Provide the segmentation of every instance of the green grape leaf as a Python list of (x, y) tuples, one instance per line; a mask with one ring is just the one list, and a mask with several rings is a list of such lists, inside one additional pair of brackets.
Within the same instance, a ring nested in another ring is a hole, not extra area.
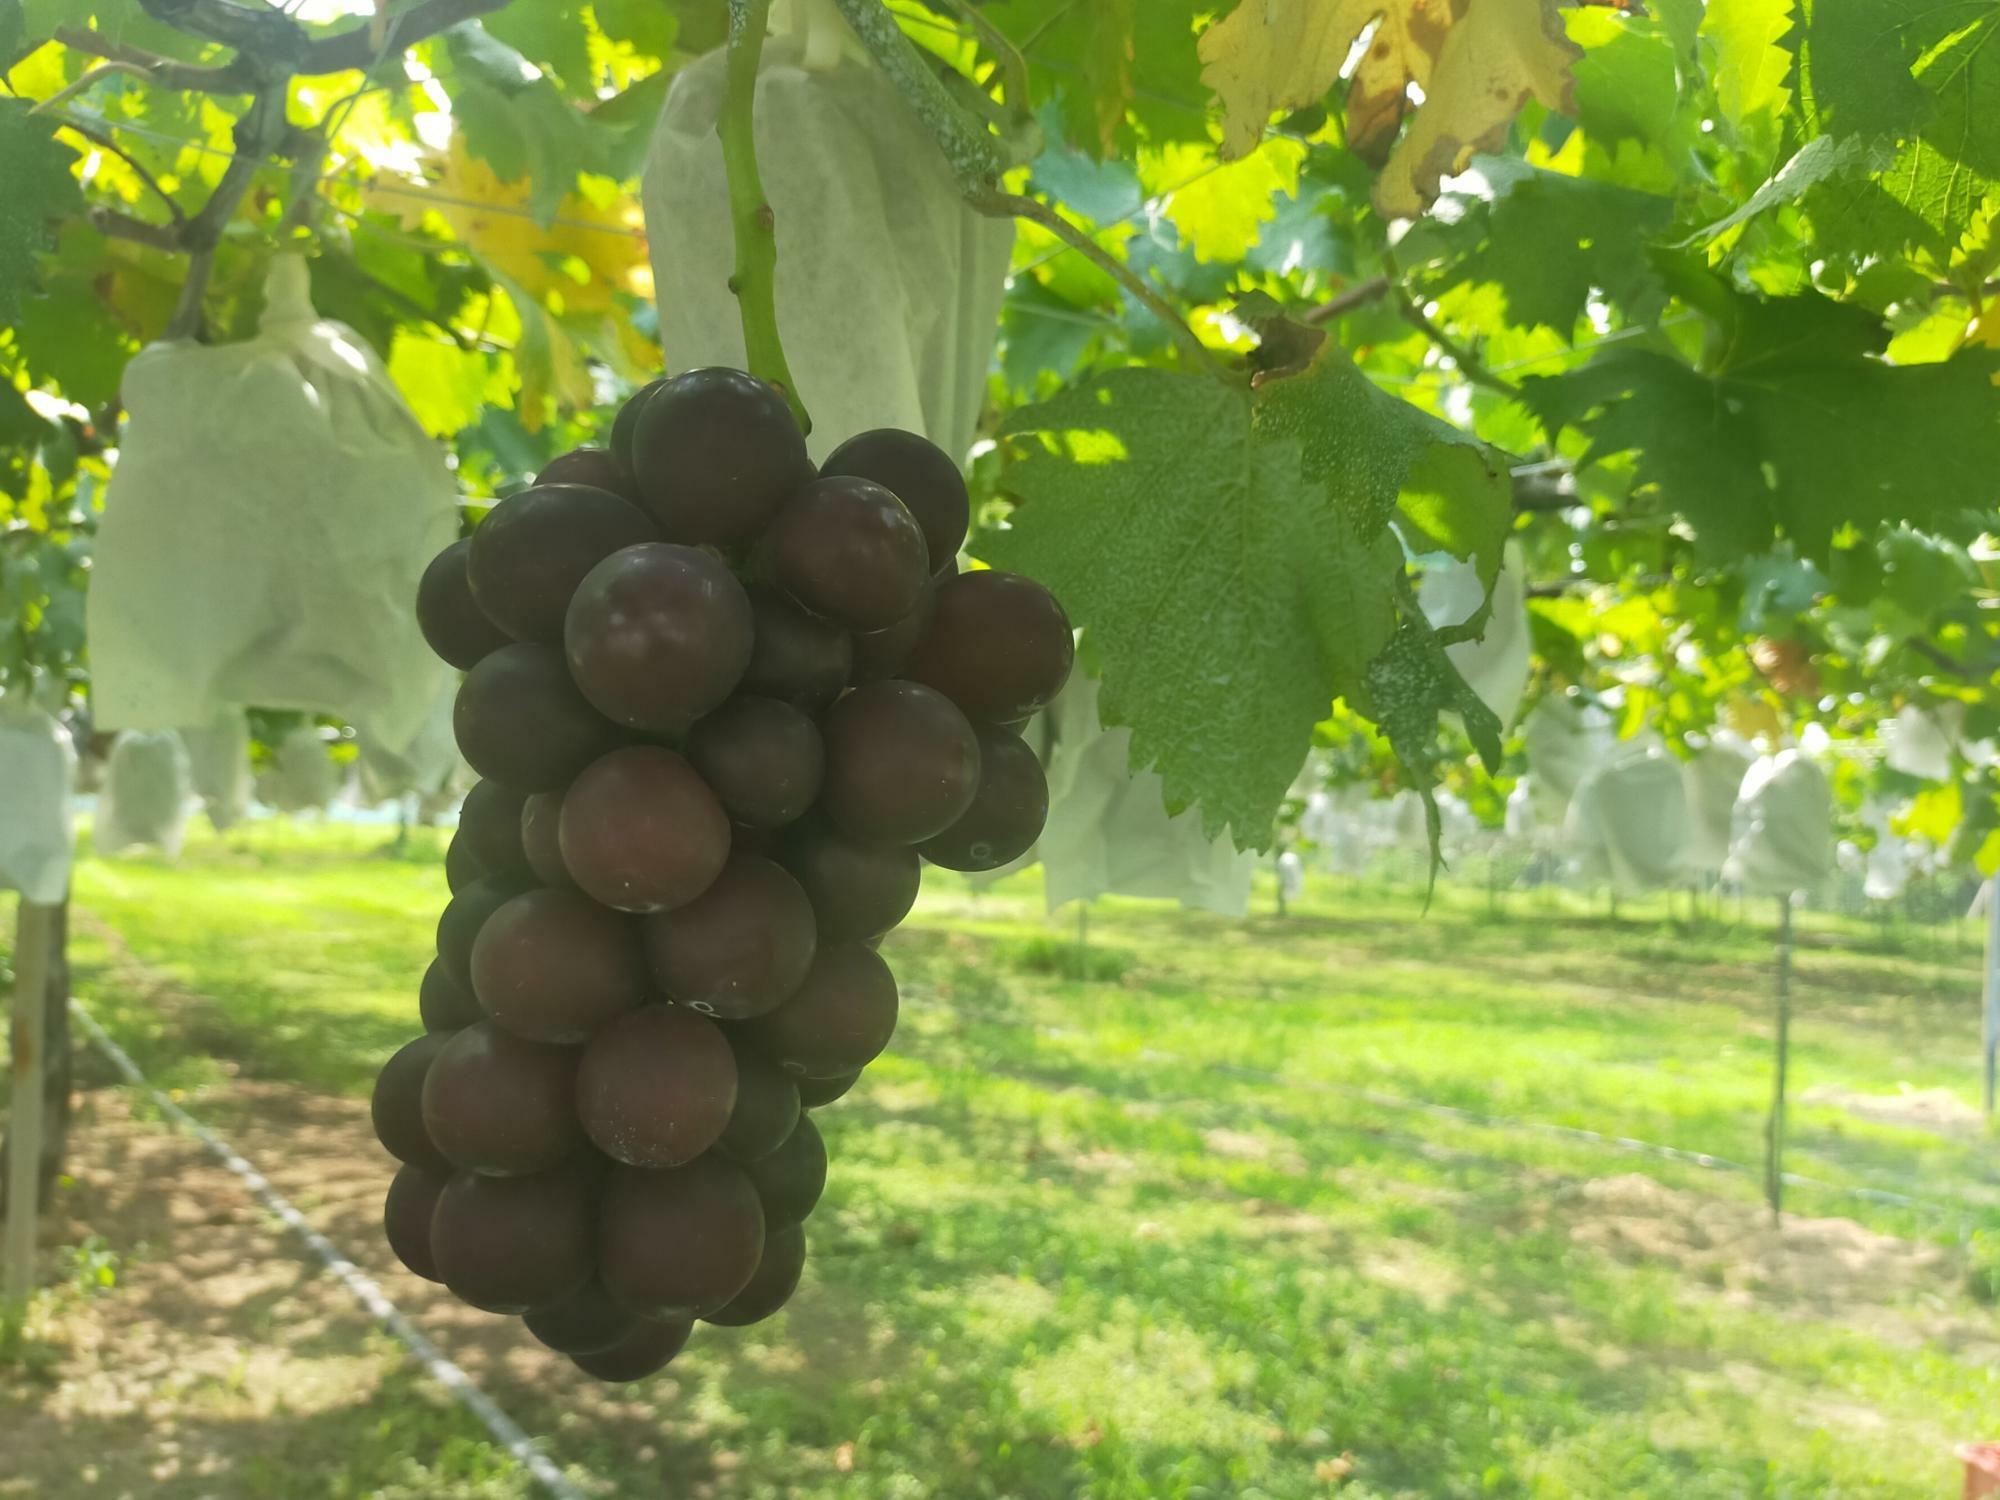
[(506, 5), (485, 17), (481, 23), (487, 34), (558, 77), (570, 94), (594, 99), (592, 87), (595, 73), (590, 54), (590, 32), (583, 19), (584, 6), (569, 0), (535, 0), (532, 4)]
[(1010, 385), (1029, 394), (1035, 393), (1037, 376), (1046, 371), (1067, 379), (1081, 362), (1093, 339), (1111, 325), (1103, 317), (1067, 302), (1031, 277), (1020, 277), (1009, 290), (1002, 311), (1001, 369)]
[(1897, 220), (1873, 199), (1885, 196), (1929, 232), (1916, 235), (1906, 224), (1888, 244), (1925, 243), (1941, 253), (1951, 250), (2000, 184), (2000, 0), (1800, 0), (1802, 14), (1789, 40), (1797, 53), (1802, 113), (1810, 132), (1894, 142), (1894, 163), (1875, 179), (1847, 179), (1847, 191), (1829, 191), (1814, 213), (1815, 221), (1863, 218), (1879, 234), (1896, 231)]
[(1701, 29), (1716, 50), (1711, 76), (1720, 108), (1729, 120), (1740, 123), (1757, 114), (1780, 114), (1791, 96), (1787, 80), (1792, 68), (1792, 55), (1779, 44), (1791, 28), (1793, 0), (1709, 0)]
[(1809, 141), (1735, 211), (1695, 232), (1687, 242), (1711, 240), (1771, 208), (1803, 199), (1822, 184), (1858, 172), (1881, 171), (1889, 165), (1890, 155), (1870, 143), (1856, 138), (1820, 136)]
[(1680, 89), (1674, 50), (1665, 35), (1647, 23), (1605, 9), (1573, 12), (1569, 32), (1584, 48), (1573, 69), (1573, 104), (1569, 111), (1594, 139), (1608, 145), (1627, 139), (1645, 145), (1665, 145), (1679, 115)]
[(0, 162), (6, 163), (6, 186), (0, 193), (0, 325), (11, 324), (19, 317), (24, 293), (30, 285), (36, 255), (51, 243), (55, 220), (78, 210), (81, 195), (70, 168), (76, 154), (54, 138), (55, 121), (32, 116), (27, 100), (0, 99)]
[(1648, 243), (1670, 224), (1674, 205), (1666, 198), (1553, 172), (1536, 171), (1514, 176), (1488, 208), (1466, 216), (1467, 227), (1487, 229), (1483, 241), (1456, 266), (1452, 281), (1490, 282), (1501, 288), (1510, 321), (1522, 327), (1544, 326), (1568, 339), (1573, 336), (1593, 289), (1601, 289), (1633, 323), (1647, 320), (1665, 304), (1665, 290), (1645, 254)]
[(1941, 363), (1895, 367), (1875, 358), (1886, 336), (1868, 313), (1815, 296), (1765, 300), (1709, 290), (1708, 305), (1723, 316), (1723, 358), (1707, 372), (1652, 351), (1611, 350), (1575, 372), (1523, 381), (1524, 398), (1551, 430), (1572, 426), (1589, 438), (1588, 460), (1636, 453), (1637, 478), (1687, 519), (1705, 553), (1719, 559), (1765, 549), (1780, 528), (1807, 558), (1826, 562), (1834, 533), (1844, 525), (1937, 521), (1981, 503), (2000, 464), (2000, 407), (1993, 387), (2000, 351), (1971, 349)]
[(1127, 153), (1141, 138), (1151, 143), (1207, 140), (1206, 91), (1201, 82), (1195, 43), (1196, 19), (1213, 8), (1199, 0), (1006, 0), (980, 7), (984, 16), (1019, 46), (1032, 46), (1031, 103), (1037, 111), (1052, 103), (1062, 137), (1097, 154), (1115, 148)]
[[(642, 56), (663, 57), (674, 47), (680, 27), (676, 11), (658, 0), (593, 0), (591, 10), (599, 28), (612, 40), (628, 42)], [(692, 51), (705, 51), (697, 36)], [(717, 4), (713, 10), (720, 11), (724, 8)]]
[[(1391, 529), (1399, 493), (1420, 466), (1426, 486), (1451, 486), (1452, 496), (1426, 500), (1429, 514), (1507, 512), (1510, 485), (1503, 465), (1469, 438), (1374, 386), (1330, 344), (1304, 373), (1244, 386), (1144, 367), (1118, 370), (1013, 414), (1003, 428), (1011, 456), (1003, 485), (1020, 500), (1008, 526), (980, 540), (984, 560), (1035, 576), (1054, 589), (1103, 661), (1105, 721), (1132, 727), (1132, 764), (1159, 770), (1173, 808), (1199, 803), (1212, 833), (1227, 827), (1241, 846), (1266, 847), (1279, 804), (1333, 698), (1366, 693), (1368, 664), (1395, 634), (1402, 551)], [(1426, 463), (1441, 445), (1464, 446), (1468, 463)], [(1448, 529), (1467, 537), (1482, 528), (1462, 518)]]

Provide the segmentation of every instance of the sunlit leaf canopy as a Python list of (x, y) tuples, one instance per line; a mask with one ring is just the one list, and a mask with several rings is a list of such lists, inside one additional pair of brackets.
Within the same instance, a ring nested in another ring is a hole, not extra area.
[[(1106, 680), (1104, 703), (1181, 802), (1261, 845), (1311, 742), (1340, 776), (1395, 787), (1442, 777), (1495, 817), (1520, 749), (1495, 738), (1441, 654), (1447, 639), (1416, 611), (1406, 561), (1455, 550), (1490, 578), (1505, 534), (1525, 557), (1538, 694), (1575, 690), (1678, 743), (1725, 723), (1775, 739), (1814, 724), (1835, 743), (1845, 806), (1872, 795), (1912, 805), (1925, 833), (1967, 855), (2000, 853), (1993, 772), (1961, 754), (1948, 787), (1901, 778), (1872, 751), (1877, 724), (1905, 705), (1962, 706), (1966, 742), (2000, 733), (1996, 478), (2000, 473), (2000, 251), (1993, 234), (2000, 151), (2000, 0), (1657, 0), (1647, 8), (1503, 1), (896, 0), (902, 33), (994, 121), (1008, 191), (1052, 207), (1103, 252), (1083, 255), (1046, 223), (1022, 220), (975, 468), (979, 558), (1040, 573), (1061, 589)], [(635, 179), (673, 73), (725, 37), (721, 0), (519, 0), (400, 48), (393, 27), (423, 4), (293, 4), (313, 38), (370, 28), (362, 65), (293, 80), (274, 149), (244, 151), (246, 95), (196, 90), (120, 56), (213, 68), (234, 51), (166, 23), (174, 0), (0, 0), (0, 324), (0, 671), (15, 690), (88, 691), (81, 604), (93, 520), (115, 452), (121, 366), (173, 318), (190, 261), (161, 231), (197, 214), (233, 165), (252, 181), (221, 233), (201, 310), (207, 338), (239, 338), (255, 324), (262, 267), (281, 243), (309, 242), (317, 305), (374, 344), (475, 501), (517, 488), (550, 456), (600, 431), (605, 408), (662, 364)], [(1111, 267), (1139, 276), (1207, 346), (1200, 359)], [(1498, 781), (1475, 769), (1471, 735), (1497, 753)]]

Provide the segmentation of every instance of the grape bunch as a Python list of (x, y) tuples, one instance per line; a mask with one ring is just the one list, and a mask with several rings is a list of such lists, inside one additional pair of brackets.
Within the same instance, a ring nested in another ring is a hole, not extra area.
[(968, 492), (952, 459), (919, 436), (886, 428), (849, 439), (815, 471), (782, 394), (746, 373), (711, 367), (651, 383), (617, 412), (609, 448), (568, 452), (428, 566), (416, 604), (425, 638), (464, 677), (453, 715), (460, 752), (479, 774), (446, 857), (451, 896), (419, 994), (424, 1033), (388, 1060), (372, 1099), (376, 1134), (401, 1165), (386, 1196), (385, 1234), (402, 1263), (479, 1309), (520, 1316), (531, 1334), (599, 1380), (630, 1381), (659, 1370), (683, 1348), (695, 1321), (744, 1326), (776, 1313), (798, 1285), (828, 1157), (811, 1113), (840, 1099), (891, 1039), (898, 987), (876, 947), (914, 904), (922, 861), (969, 872), (1006, 864), (1035, 842), (1048, 808), (1043, 771), (1017, 729), (1063, 685), (1074, 660), (1069, 621), (1048, 591), (1017, 574), (956, 569), (968, 525)]

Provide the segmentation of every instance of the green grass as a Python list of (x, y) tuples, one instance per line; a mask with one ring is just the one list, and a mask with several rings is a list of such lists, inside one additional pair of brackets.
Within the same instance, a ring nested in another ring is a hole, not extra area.
[[(2000, 1230), (2000, 1175), (1990, 1132), (1938, 1133), (1804, 1101), (1793, 1110), (1791, 1165), (1827, 1185), (1792, 1190), (1797, 1212), (1855, 1219), (1888, 1273), (1878, 1293), (1819, 1284), (1819, 1261), (1744, 1288), (1729, 1255), (1613, 1254), (1581, 1237), (1594, 1179), (1644, 1172), (1676, 1194), (1659, 1223), (1755, 1224), (1756, 1178), (1387, 1103), (1361, 1091), (1660, 1142), (1756, 1165), (1770, 1080), (1769, 928), (1679, 920), (1628, 902), (1615, 922), (1586, 902), (1445, 889), (1426, 917), (1414, 892), (1320, 881), (1291, 915), (1237, 922), (1120, 900), (1094, 906), (1087, 954), (1042, 914), (1032, 876), (980, 893), (935, 877), (917, 914), (886, 945), (907, 994), (896, 1047), (823, 1122), (834, 1164), (807, 1285), (785, 1317), (737, 1336), (701, 1336), (663, 1406), (643, 1387), (618, 1399), (631, 1421), (581, 1419), (527, 1385), (494, 1394), (613, 1494), (1022, 1497), (1573, 1496), (1934, 1496), (1949, 1488), (1951, 1442), (2000, 1435), (2000, 1328), (1971, 1287)], [(78, 872), (77, 989), (149, 1072), (226, 1128), (236, 1074), (357, 1096), (414, 1025), (414, 992), (444, 888), (434, 839), (389, 858), (382, 831), (257, 829), (193, 844), (183, 864), (87, 861)], [(1903, 1085), (1976, 1099), (1977, 956), (1968, 931), (1888, 930), (1807, 914), (1797, 959), (1793, 1086), (1892, 1096)], [(398, 1385), (300, 1437), (320, 1465), (217, 1494), (512, 1494), (520, 1476), (459, 1426), (448, 1446)], [(1947, 1270), (1928, 1280), (1896, 1272), (1928, 1245), (1945, 1247)], [(1840, 1191), (1882, 1188), (1946, 1205), (1914, 1211)]]

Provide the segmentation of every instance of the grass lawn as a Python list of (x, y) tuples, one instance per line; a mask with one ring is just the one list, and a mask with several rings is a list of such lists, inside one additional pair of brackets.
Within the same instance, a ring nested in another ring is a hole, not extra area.
[[(1770, 1078), (1769, 928), (1665, 921), (1657, 904), (1606, 912), (1578, 899), (1446, 889), (1425, 916), (1417, 893), (1319, 879), (1290, 914), (1232, 922), (1148, 903), (1097, 902), (1086, 951), (1043, 915), (1033, 873), (984, 892), (933, 875), (917, 913), (886, 945), (907, 997), (898, 1041), (852, 1095), (820, 1115), (834, 1163), (804, 1287), (785, 1316), (739, 1335), (709, 1330), (658, 1380), (606, 1393), (572, 1379), (496, 1321), (457, 1316), (379, 1250), (372, 1203), (389, 1176), (362, 1107), (378, 1063), (414, 1030), (414, 991), (445, 889), (434, 838), (389, 857), (381, 830), (261, 828), (195, 840), (181, 863), (87, 860), (78, 874), (77, 991), (153, 1078), (226, 1133), (595, 1494), (913, 1497), (1938, 1496), (1953, 1490), (1952, 1443), (2000, 1436), (2000, 1319), (1978, 1294), (2000, 1259), (2000, 1162), (1976, 1106), (1978, 953), (1971, 929), (1886, 930), (1809, 913), (1801, 922), (1794, 1028), (1790, 1214), (1772, 1229), (1753, 1172), (1714, 1170), (1535, 1127), (1577, 1127), (1757, 1165)], [(509, 1497), (533, 1492), (517, 1467), (298, 1259), (299, 1249), (115, 1088), (91, 1088), (49, 1259), (63, 1279), (0, 1385), (0, 1431), (96, 1454), (99, 1469), (68, 1491), (0, 1456), (0, 1494)]]

